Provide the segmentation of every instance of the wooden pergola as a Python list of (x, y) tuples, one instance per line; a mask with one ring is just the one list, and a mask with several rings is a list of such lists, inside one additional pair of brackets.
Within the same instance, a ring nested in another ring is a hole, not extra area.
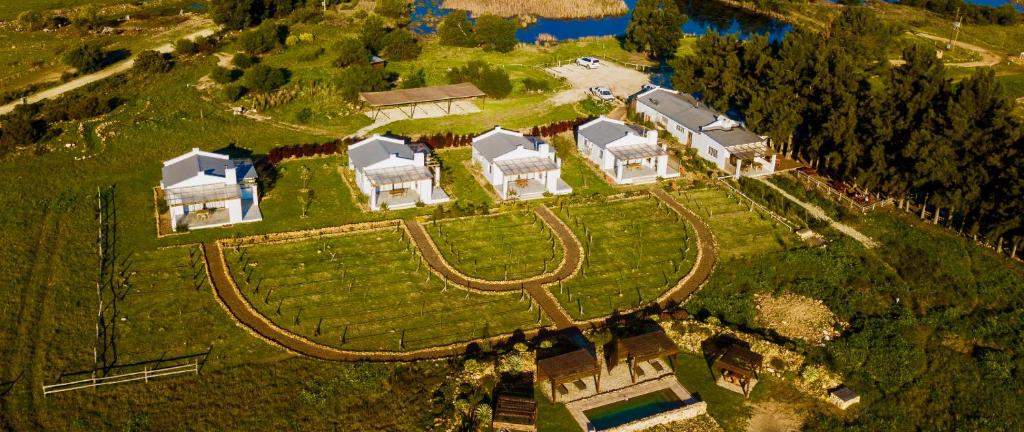
[(748, 396), (758, 379), (758, 373), (763, 361), (763, 356), (752, 351), (746, 346), (736, 343), (728, 346), (715, 360), (712, 367), (717, 380), (733, 386), (737, 386), (745, 396)]
[(523, 432), (536, 432), (537, 402), (532, 398), (503, 394), (497, 397), (492, 423), (492, 429), (496, 431)]
[(593, 377), (596, 392), (600, 387), (600, 366), (596, 358), (587, 349), (581, 348), (580, 349), (552, 357), (537, 360), (537, 382), (547, 381), (550, 383), (553, 401), (557, 401), (557, 386), (578, 381), (589, 377)]
[[(409, 119), (414, 118), (416, 107), (422, 104), (433, 104), (449, 115), (451, 111), (452, 102), (458, 100), (473, 99), (487, 95), (472, 83), (461, 83), (449, 85), (376, 92), (364, 92), (359, 94), (361, 100), (374, 109), (373, 121), (375, 121), (385, 108), (396, 108), (400, 109), (404, 106), (410, 106)], [(446, 103), (446, 107), (441, 105)]]
[(636, 384), (636, 368), (638, 363), (666, 358), (670, 366), (671, 370), (675, 370), (673, 357), (679, 354), (679, 347), (661, 330), (640, 335), (618, 339), (614, 346), (614, 352), (610, 359), (610, 368), (624, 362), (628, 364), (631, 380)]

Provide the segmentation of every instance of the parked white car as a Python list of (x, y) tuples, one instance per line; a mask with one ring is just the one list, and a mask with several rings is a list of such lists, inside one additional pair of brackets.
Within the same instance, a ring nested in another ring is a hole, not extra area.
[(609, 88), (605, 87), (594, 87), (590, 89), (590, 92), (593, 96), (602, 101), (614, 101), (616, 98)]
[(590, 57), (582, 57), (576, 60), (577, 65), (590, 69), (594, 69), (598, 68), (601, 64), (600, 60), (596, 58)]

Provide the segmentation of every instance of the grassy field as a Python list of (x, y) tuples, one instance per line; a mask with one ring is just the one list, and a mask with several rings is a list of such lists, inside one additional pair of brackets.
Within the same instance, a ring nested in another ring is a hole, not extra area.
[(409, 350), (491, 336), (534, 327), (545, 322), (538, 308), (533, 307), (518, 294), (500, 295), (471, 294), (453, 287), (449, 288), (419, 260), (403, 231), (388, 229), (313, 240), (247, 247), (237, 252), (226, 251), (227, 261), (240, 288), (255, 308), (283, 328), (327, 345), (356, 350)]
[(576, 207), (568, 206), (556, 211), (584, 244), (586, 253), (581, 273), (559, 285), (549, 288), (573, 318), (592, 318), (650, 303), (684, 276), (693, 265), (696, 254), (695, 240), (692, 229), (679, 220), (670, 209), (664, 208), (654, 199), (645, 198), (607, 203), (595, 203)]
[(442, 164), (442, 182), (453, 194), (455, 199), (463, 202), (475, 204), (486, 203), (490, 205), (494, 203), (494, 199), (474, 177), (467, 166), (472, 157), (472, 152), (470, 148), (447, 149), (435, 152), (435, 155)]
[(676, 194), (680, 201), (689, 208), (699, 214), (711, 227), (717, 244), (719, 256), (723, 259), (744, 256), (752, 256), (764, 253), (783, 251), (798, 244), (797, 240), (788, 228), (756, 209), (752, 209), (747, 201), (728, 195), (724, 190), (713, 188), (687, 190)]
[(470, 276), (488, 280), (507, 280), (527, 278), (554, 271), (562, 260), (563, 249), (549, 228), (530, 211), (514, 211), (493, 216), (465, 218), (428, 224), (427, 230), (447, 261), (462, 273)]

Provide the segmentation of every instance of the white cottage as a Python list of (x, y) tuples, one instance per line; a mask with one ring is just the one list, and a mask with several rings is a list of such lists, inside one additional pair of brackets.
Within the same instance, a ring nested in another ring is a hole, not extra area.
[(549, 144), (538, 138), (496, 127), (492, 130), (474, 138), (472, 142), (472, 162), (480, 168), (485, 177), (502, 199), (533, 199), (542, 197), (546, 192), (557, 196), (572, 193), (572, 188), (560, 178), (561, 168), (561, 161), (552, 150)]
[(668, 165), (668, 154), (665, 145), (659, 145), (657, 132), (601, 116), (597, 119), (579, 126), (577, 130), (577, 149), (617, 184), (638, 184), (651, 183), (660, 178), (666, 179), (678, 177), (681, 173)]
[(654, 88), (636, 95), (636, 112), (643, 115), (650, 121), (665, 129), (688, 147), (693, 147), (701, 157), (714, 163), (717, 167), (738, 178), (742, 175), (757, 176), (770, 174), (775, 171), (776, 155), (768, 147), (766, 138), (748, 131), (742, 124), (706, 107), (690, 95), (663, 88)]
[(169, 212), (172, 231), (206, 228), (238, 223), (262, 221), (259, 203), (256, 171), (250, 160), (231, 159), (226, 155), (202, 151), (194, 147), (189, 153), (163, 162), (161, 187)]
[(415, 207), (420, 201), (424, 204), (438, 204), (450, 201), (449, 197), (440, 187), (440, 167), (428, 167), (426, 161), (430, 150), (423, 144), (407, 144), (404, 140), (378, 135), (348, 146), (348, 167), (354, 171), (357, 185), (360, 191), (368, 197), (370, 210), (378, 211), (384, 206), (391, 210)]

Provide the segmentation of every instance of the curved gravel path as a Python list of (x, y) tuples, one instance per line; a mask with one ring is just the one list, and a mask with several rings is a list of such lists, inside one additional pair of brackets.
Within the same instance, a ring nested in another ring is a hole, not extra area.
[(658, 303), (662, 308), (670, 303), (681, 304), (695, 292), (700, 289), (709, 278), (717, 261), (717, 250), (711, 229), (699, 216), (685, 207), (666, 192), (659, 188), (655, 188), (651, 193), (671, 208), (688, 222), (695, 230), (697, 237), (697, 254), (696, 261), (690, 272), (672, 289), (659, 297)]

